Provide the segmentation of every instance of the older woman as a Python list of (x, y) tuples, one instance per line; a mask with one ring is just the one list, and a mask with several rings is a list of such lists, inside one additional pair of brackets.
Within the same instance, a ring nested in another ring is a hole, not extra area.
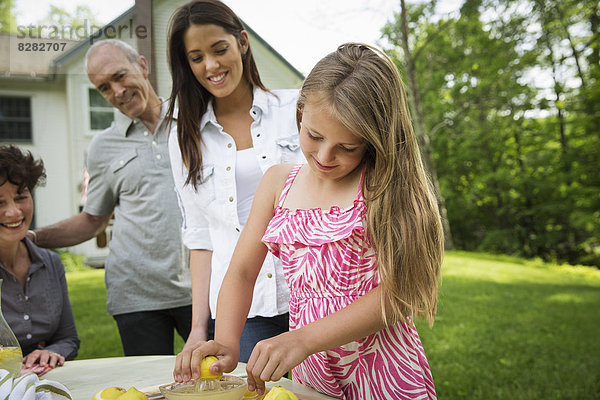
[(76, 356), (79, 346), (79, 341), (67, 289), (64, 267), (55, 252), (39, 248), (25, 237), (31, 223), (34, 209), (32, 195), (33, 188), (45, 178), (43, 162), (35, 159), (30, 152), (24, 153), (17, 147), (3, 144), (0, 148), (0, 277), (3, 281), (1, 291), (2, 311), (6, 320), (15, 334), (21, 346), (24, 357), (24, 366), (29, 368), (38, 363), (42, 366), (55, 367)]

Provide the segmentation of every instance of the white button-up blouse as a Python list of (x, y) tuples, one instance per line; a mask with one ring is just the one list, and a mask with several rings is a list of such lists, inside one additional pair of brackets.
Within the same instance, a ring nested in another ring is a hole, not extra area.
[[(184, 244), (190, 249), (212, 250), (212, 262), (209, 300), (212, 317), (216, 316), (216, 304), (219, 291), (242, 228), (238, 218), (235, 173), (237, 148), (233, 139), (218, 123), (211, 102), (201, 120), (202, 179), (196, 190), (190, 185), (184, 185), (188, 172), (183, 163), (176, 135), (172, 134), (169, 139), (170, 160), (183, 221), (182, 227)], [(254, 121), (251, 125), (251, 133), (254, 151), (263, 174), (273, 165), (283, 163), (304, 163), (305, 159), (300, 149), (298, 132), (295, 118), (298, 90), (274, 90), (268, 93), (255, 87), (252, 107), (250, 113)], [(253, 300), (248, 317), (262, 316), (269, 317), (282, 314), (288, 311), (289, 290), (285, 281), (280, 261), (268, 252), (255, 284)]]

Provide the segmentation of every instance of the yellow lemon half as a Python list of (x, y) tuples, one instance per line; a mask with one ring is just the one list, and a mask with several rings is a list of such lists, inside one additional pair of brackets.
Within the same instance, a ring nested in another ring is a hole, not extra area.
[(92, 398), (92, 400), (112, 400), (116, 399), (126, 392), (127, 391), (123, 388), (119, 387), (109, 387), (95, 394)]
[(209, 371), (210, 366), (215, 362), (218, 361), (218, 358), (214, 356), (205, 356), (201, 362), (200, 367), (200, 378), (202, 379), (206, 379), (219, 378), (223, 375), (221, 374), (223, 373), (213, 374)]
[(146, 400), (148, 399), (146, 395), (140, 391), (133, 387), (132, 387), (123, 394), (116, 399), (118, 400)]
[(280, 386), (276, 386), (272, 388), (264, 398), (264, 400), (298, 400), (297, 396), (295, 394), (288, 390)]

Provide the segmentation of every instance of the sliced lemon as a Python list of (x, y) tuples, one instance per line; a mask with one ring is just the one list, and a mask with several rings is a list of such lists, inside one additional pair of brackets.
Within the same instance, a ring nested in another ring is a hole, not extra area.
[(134, 387), (132, 387), (123, 394), (116, 399), (118, 400), (146, 400), (148, 399), (146, 395)]
[(92, 398), (92, 400), (112, 400), (116, 399), (126, 392), (127, 391), (123, 388), (119, 387), (109, 387), (95, 394)]

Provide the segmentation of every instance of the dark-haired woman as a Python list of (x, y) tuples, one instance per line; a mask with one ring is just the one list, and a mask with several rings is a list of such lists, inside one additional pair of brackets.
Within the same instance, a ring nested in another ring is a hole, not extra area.
[(20, 343), (24, 357), (23, 362), (25, 367), (29, 368), (36, 364), (53, 368), (77, 356), (79, 341), (67, 289), (64, 267), (57, 254), (49, 250), (39, 248), (25, 237), (32, 220), (34, 207), (31, 193), (36, 185), (44, 180), (45, 176), (42, 160), (35, 160), (30, 152), (25, 153), (15, 146), (4, 145), (0, 147), (0, 277), (3, 281), (1, 291), (2, 311), (5, 318)]
[[(188, 380), (199, 371), (197, 362), (193, 362), (194, 370), (190, 372), (190, 361), (197, 344), (210, 338), (207, 327), (210, 315), (214, 318), (218, 293), (241, 230), (246, 222), (257, 186), (265, 171), (274, 164), (303, 162), (295, 119), (298, 90), (267, 90), (262, 83), (252, 54), (246, 30), (234, 12), (219, 0), (200, 0), (190, 2), (177, 10), (171, 19), (169, 31), (168, 57), (173, 81), (169, 115), (177, 119), (177, 134), (170, 137), (169, 146), (172, 169), (184, 219), (183, 228), (184, 243), (191, 249), (190, 260), (193, 294), (193, 314), (192, 331), (184, 349), (178, 356), (175, 372), (176, 380)], [(253, 295), (253, 300), (240, 342), (240, 361), (247, 361), (255, 343), (288, 330), (288, 290), (279, 260), (269, 255), (261, 269)], [(178, 101), (178, 112), (175, 116), (175, 101)]]

